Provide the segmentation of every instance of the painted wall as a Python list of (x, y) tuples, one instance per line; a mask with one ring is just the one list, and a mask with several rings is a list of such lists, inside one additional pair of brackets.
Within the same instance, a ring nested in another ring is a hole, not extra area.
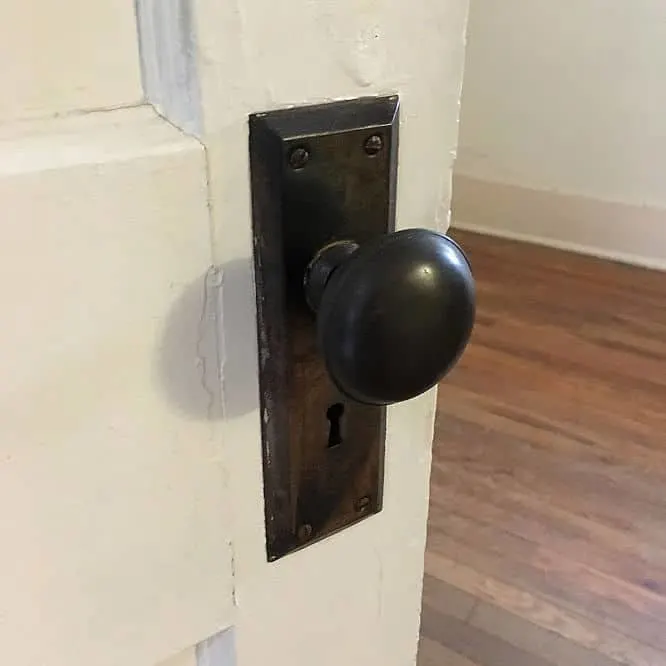
[[(666, 89), (662, 75), (666, 67), (666, 5), (659, 0), (580, 0), (565, 5), (554, 0), (472, 0), (466, 74), (463, 96), (460, 148), (456, 171), (462, 182), (457, 217), (465, 223), (482, 223), (491, 227), (605, 248), (611, 251), (642, 254), (649, 260), (654, 242), (661, 242), (666, 258), (666, 218), (655, 223), (653, 210), (666, 211), (666, 114)], [(523, 197), (522, 189), (548, 193), (551, 198), (513, 208), (506, 201)], [(490, 210), (485, 213), (476, 204), (470, 211), (469, 198), (488, 197), (505, 219), (494, 219)], [(636, 239), (617, 227), (632, 223), (644, 239)], [(590, 201), (625, 205), (612, 211), (602, 205), (590, 208)], [(481, 193), (484, 182), (511, 186)], [(562, 201), (552, 201), (553, 194), (563, 195)], [(604, 225), (600, 218), (610, 216), (612, 220)], [(548, 215), (548, 220), (526, 219)]]

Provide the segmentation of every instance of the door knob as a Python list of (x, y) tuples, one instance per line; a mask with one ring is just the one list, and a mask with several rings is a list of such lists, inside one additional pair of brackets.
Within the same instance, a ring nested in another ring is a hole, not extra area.
[(475, 312), (475, 288), (470, 266), (462, 250), (450, 237), (425, 229), (410, 229), (380, 236), (360, 247), (353, 241), (339, 241), (327, 245), (317, 252), (306, 270), (304, 281), (306, 301), (316, 314), (318, 343), (329, 374), (340, 391), (353, 400), (372, 405), (385, 405), (410, 399), (428, 390), (453, 368), (466, 346), (473, 327)]

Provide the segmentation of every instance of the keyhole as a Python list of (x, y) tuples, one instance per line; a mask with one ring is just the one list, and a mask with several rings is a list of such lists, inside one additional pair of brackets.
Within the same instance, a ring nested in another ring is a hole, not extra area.
[(335, 403), (328, 408), (326, 414), (329, 424), (328, 447), (332, 448), (341, 444), (343, 440), (342, 437), (342, 433), (341, 420), (344, 413), (344, 404), (340, 403)]

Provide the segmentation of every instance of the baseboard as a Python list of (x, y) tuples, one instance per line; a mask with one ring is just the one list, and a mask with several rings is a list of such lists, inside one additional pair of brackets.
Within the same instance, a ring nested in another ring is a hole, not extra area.
[(539, 244), (661, 270), (666, 270), (666, 209), (653, 208), (601, 201), (580, 196), (563, 194), (480, 180), (456, 174), (453, 189), (453, 227), (481, 233)]

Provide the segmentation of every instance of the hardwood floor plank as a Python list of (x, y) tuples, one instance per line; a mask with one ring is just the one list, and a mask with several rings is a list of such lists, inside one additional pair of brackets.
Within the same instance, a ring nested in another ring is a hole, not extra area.
[(597, 651), (583, 647), (551, 631), (545, 630), (510, 613), (491, 604), (483, 603), (478, 605), (470, 619), (472, 625), (509, 643), (529, 653), (536, 654), (557, 666), (617, 666), (625, 661), (617, 661)]
[(423, 604), (429, 606), (438, 611), (462, 620), (467, 620), (478, 602), (478, 599), (463, 590), (453, 586), (442, 580), (426, 574), (424, 578), (423, 595)]
[(543, 545), (506, 530), (494, 523), (485, 515), (477, 515), (472, 518), (453, 513), (450, 508), (445, 517), (436, 525), (431, 526), (431, 544), (434, 549), (444, 550), (449, 542), (463, 544), (489, 556), (494, 556), (540, 572), (544, 579), (551, 579), (553, 583), (569, 582), (564, 587), (562, 598), (566, 598), (567, 590), (576, 583), (592, 594), (603, 596), (609, 603), (616, 602), (642, 615), (647, 614), (655, 618), (666, 619), (666, 598), (660, 592), (647, 585), (638, 585), (614, 575), (605, 573), (582, 562), (586, 558), (576, 551), (570, 556), (553, 550), (550, 545)]
[(497, 637), (487, 633), (461, 620), (440, 613), (431, 609), (426, 609), (422, 621), (422, 631), (423, 635), (447, 647), (454, 652), (462, 655), (480, 666), (552, 666), (552, 662), (549, 662), (538, 655), (524, 651)]
[(490, 489), (475, 484), (459, 474), (449, 474), (435, 471), (432, 476), (442, 482), (430, 495), (433, 508), (440, 507), (448, 513), (472, 520), (489, 521), (516, 537), (547, 549), (567, 560), (578, 562), (605, 575), (614, 577), (631, 585), (648, 589), (663, 596), (666, 588), (666, 551), (652, 549), (612, 528), (604, 531), (596, 530), (584, 517), (579, 521), (575, 521), (575, 516), (563, 512), (553, 515), (552, 506), (534, 506), (504, 494), (500, 496), (494, 495)]
[(465, 542), (458, 534), (456, 539), (448, 536), (435, 535), (435, 547), (442, 546), (448, 553), (474, 567), (477, 571), (505, 582), (510, 581), (521, 589), (533, 590), (542, 598), (559, 607), (586, 617), (599, 625), (628, 633), (644, 643), (666, 651), (666, 637), (662, 632), (663, 620), (649, 612), (652, 610), (642, 598), (629, 597), (623, 598), (618, 596), (618, 590), (612, 583), (605, 585), (590, 572), (567, 569), (571, 565), (558, 558), (550, 558), (546, 567), (538, 558), (544, 555), (535, 549), (532, 557), (515, 558), (511, 555), (502, 555), (501, 550), (508, 543), (504, 540), (497, 544), (495, 553), (490, 552), (487, 545)]
[(666, 521), (666, 493), (660, 492), (660, 485), (645, 475), (639, 479), (616, 471), (610, 466), (599, 469), (551, 450), (538, 450), (529, 442), (493, 429), (487, 425), (449, 415), (448, 420), (452, 427), (457, 427), (456, 433), (466, 432), (465, 440), (453, 433), (445, 451), (437, 451), (437, 463), (455, 464), (477, 475), (504, 477), (507, 484), (516, 484), (537, 494), (545, 495), (555, 505), (576, 513), (582, 513), (604, 524), (630, 533), (651, 534), (650, 539), (666, 549), (666, 532), (663, 528)]
[(526, 591), (481, 573), (472, 567), (435, 552), (429, 547), (425, 557), (425, 569), (428, 574), (456, 586), (481, 600), (494, 604), (541, 627), (558, 633), (583, 646), (594, 648), (600, 643), (599, 630), (598, 626)]
[[(563, 638), (559, 635), (553, 642), (545, 645), (542, 654), (543, 657), (557, 666), (617, 666), (618, 664), (626, 664), (631, 665), (638, 663), (627, 659), (623, 656), (616, 660), (610, 658), (599, 651), (585, 648)], [(664, 663), (662, 655), (658, 655), (659, 661), (653, 661), (654, 666)]]
[(550, 541), (555, 538), (561, 539), (565, 544), (576, 543), (595, 545), (606, 553), (609, 560), (613, 561), (616, 554), (626, 554), (629, 559), (645, 563), (644, 571), (653, 567), (662, 567), (666, 561), (666, 551), (657, 548), (647, 540), (639, 539), (636, 534), (628, 534), (611, 526), (604, 525), (586, 515), (554, 505), (545, 494), (535, 493), (516, 484), (507, 483), (506, 479), (495, 479), (490, 476), (472, 474), (458, 466), (438, 465), (433, 468), (433, 504), (446, 503), (446, 510), (454, 510), (464, 505), (468, 496), (483, 503), (484, 508), (500, 506), (505, 510), (510, 525), (515, 524), (516, 516), (525, 515), (533, 516), (540, 526), (540, 532)]
[(440, 643), (426, 637), (422, 637), (419, 646), (419, 654), (417, 666), (479, 666), (465, 657), (454, 652)]
[(473, 626), (505, 641), (524, 651), (539, 655), (544, 655), (549, 647), (559, 638), (559, 634), (541, 627), (493, 604), (481, 601), (475, 608), (468, 622)]
[[(428, 574), (458, 587), (479, 599), (501, 608), (542, 628), (557, 634), (581, 647), (596, 651), (621, 664), (632, 666), (663, 666), (666, 662), (666, 654), (637, 640), (631, 636), (603, 625), (589, 618), (571, 611), (525, 590), (483, 574), (473, 566), (439, 554), (429, 547), (425, 557), (425, 569)], [(465, 553), (460, 559), (467, 559)]]

